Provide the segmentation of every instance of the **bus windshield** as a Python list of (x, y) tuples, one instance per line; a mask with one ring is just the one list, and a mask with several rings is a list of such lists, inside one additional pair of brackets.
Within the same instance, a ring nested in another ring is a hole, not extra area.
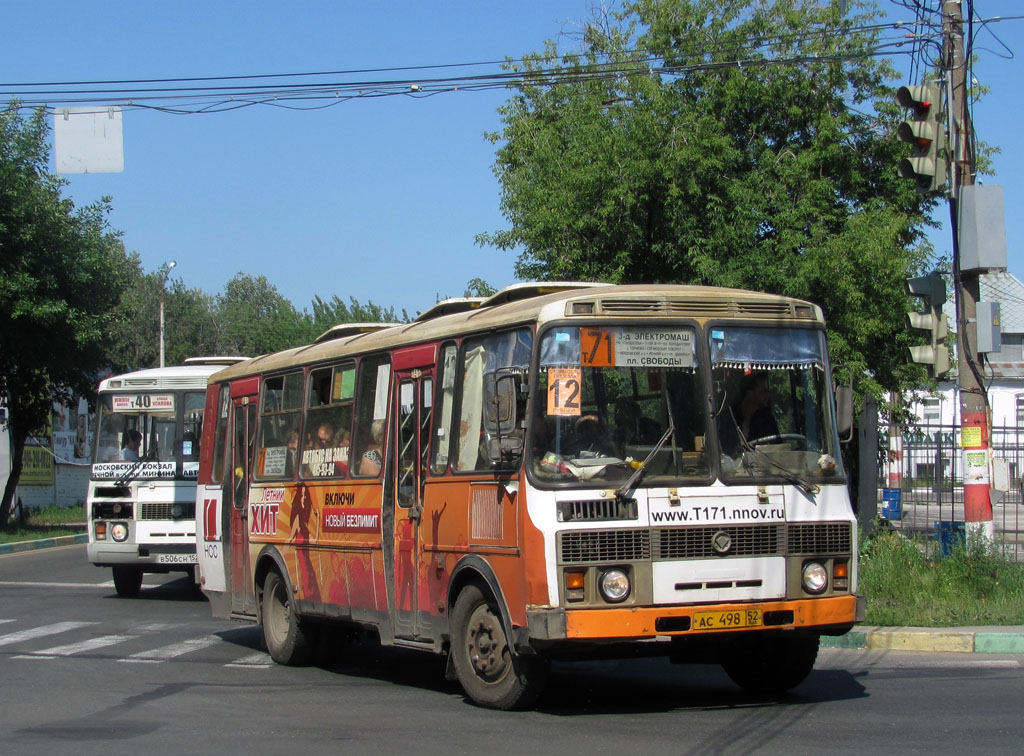
[[(599, 482), (621, 483), (642, 467), (644, 485), (707, 483), (715, 473), (725, 482), (788, 480), (806, 488), (813, 478), (842, 476), (828, 388), (823, 331), (808, 329), (753, 327), (713, 327), (707, 332), (712, 388), (706, 391), (696, 328), (674, 326), (550, 328), (541, 338), (539, 387), (532, 427), (531, 470), (538, 482), (565, 483)], [(713, 397), (709, 414), (705, 397)]]
[(639, 326), (556, 327), (542, 334), (537, 398), (532, 426), (531, 470), (538, 481), (573, 483), (582, 481), (623, 482), (643, 463), (646, 482), (669, 479), (706, 480), (712, 472), (705, 451), (707, 428), (705, 404), (694, 329), (688, 326)]
[(128, 475), (134, 478), (172, 478), (178, 475), (188, 478), (196, 478), (198, 470), (199, 448), (204, 396), (202, 392), (169, 392), (155, 393), (102, 393), (98, 400), (95, 454), (93, 469), (93, 478), (117, 478)]
[(834, 477), (842, 474), (826, 373), (824, 332), (818, 330), (745, 327), (715, 327), (709, 333), (711, 367), (715, 391), (717, 425), (722, 476), (725, 480), (767, 476)]

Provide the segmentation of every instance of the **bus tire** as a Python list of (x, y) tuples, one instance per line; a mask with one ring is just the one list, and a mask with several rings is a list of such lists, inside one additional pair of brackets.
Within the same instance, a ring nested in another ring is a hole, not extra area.
[(730, 647), (722, 661), (722, 666), (727, 675), (738, 685), (749, 692), (768, 695), (781, 694), (799, 685), (810, 673), (815, 663), (819, 647), (819, 636), (812, 636), (776, 637), (752, 637), (734, 647)]
[(264, 640), (268, 652), (275, 662), (288, 666), (303, 666), (309, 664), (313, 655), (314, 645), (309, 628), (302, 625), (293, 610), (292, 597), (287, 585), (278, 572), (271, 570), (265, 578), (262, 596), (261, 621)]
[(143, 572), (142, 568), (131, 566), (120, 565), (112, 567), (114, 585), (118, 596), (125, 598), (133, 598), (138, 596), (141, 589), (143, 578)]
[(451, 614), (451, 652), (457, 678), (467, 696), (478, 705), (499, 710), (522, 709), (531, 706), (539, 696), (546, 682), (549, 669), (548, 660), (542, 657), (515, 654), (509, 640), (496, 601), (476, 584), (468, 584), (458, 595)]

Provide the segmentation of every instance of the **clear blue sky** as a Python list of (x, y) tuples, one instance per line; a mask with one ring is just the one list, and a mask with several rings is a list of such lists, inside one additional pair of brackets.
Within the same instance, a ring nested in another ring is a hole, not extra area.
[[(314, 296), (354, 298), (416, 313), (440, 297), (461, 295), (469, 278), (480, 277), (499, 288), (514, 282), (514, 254), (474, 246), (474, 235), (507, 226), (499, 210), (499, 186), (492, 172), (494, 148), (482, 135), (501, 126), (496, 110), (507, 97), (502, 90), (442, 94), (424, 99), (400, 96), (348, 101), (326, 109), (302, 112), (259, 106), (219, 114), (183, 116), (132, 110), (124, 112), (124, 173), (72, 175), (68, 194), (80, 205), (111, 194), (114, 208), (111, 220), (148, 272), (176, 259), (172, 277), (215, 294), (238, 272), (265, 276), (299, 309), (308, 308)], [(0, 54), (0, 81), (11, 83), (223, 76), (326, 71), (495, 61), (542, 49), (545, 40), (578, 31), (593, 0), (419, 1), (218, 2), (186, 0), (174, 3), (37, 0), (7, 4), (2, 13), (5, 32)], [(1021, 67), (989, 35), (979, 37), (976, 77), (994, 91), (974, 112), (979, 138), (1004, 148), (994, 163), (999, 174), (986, 181), (1004, 185), (1010, 271), (1024, 278), (1023, 151), (1011, 142), (1020, 135)], [(978, 17), (1024, 14), (1024, 1), (975, 0)], [(1015, 54), (1024, 54), (1024, 21), (1008, 21), (991, 27)], [(880, 0), (893, 17), (909, 18), (909, 12)], [(947, 236), (936, 234), (937, 252), (949, 253)]]

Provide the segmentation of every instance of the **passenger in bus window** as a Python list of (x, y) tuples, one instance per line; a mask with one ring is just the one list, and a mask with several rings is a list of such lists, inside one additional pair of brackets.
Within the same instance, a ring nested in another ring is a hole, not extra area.
[(297, 453), (299, 438), (299, 434), (297, 430), (292, 430), (287, 433), (286, 440), (287, 453), (286, 460), (286, 476), (292, 478), (297, 458)]
[(119, 459), (123, 461), (139, 461), (139, 452), (142, 439), (142, 435), (138, 430), (132, 429), (125, 433), (122, 447), (119, 453)]
[(382, 457), (380, 453), (377, 449), (369, 449), (361, 456), (359, 467), (359, 474), (363, 476), (378, 476), (382, 466)]
[(333, 442), (335, 450), (335, 475), (340, 476), (344, 476), (348, 474), (348, 469), (350, 446), (350, 435), (347, 429), (341, 427), (336, 434)]
[(328, 423), (321, 423), (318, 428), (316, 437), (314, 440), (314, 448), (324, 449), (332, 447), (334, 435), (333, 427)]
[(371, 423), (371, 442), (360, 458), (358, 471), (358, 475), (375, 476), (379, 475), (382, 465), (382, 447), (384, 432), (384, 419), (377, 419)]

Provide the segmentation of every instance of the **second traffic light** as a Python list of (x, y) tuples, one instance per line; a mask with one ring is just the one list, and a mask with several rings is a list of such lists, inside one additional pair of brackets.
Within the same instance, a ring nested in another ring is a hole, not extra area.
[(949, 350), (946, 341), (948, 329), (943, 307), (946, 301), (946, 288), (945, 281), (939, 273), (933, 272), (926, 276), (906, 280), (906, 292), (923, 300), (923, 310), (907, 312), (907, 323), (910, 328), (929, 331), (929, 344), (910, 347), (911, 358), (915, 362), (928, 365), (930, 371), (935, 378), (940, 377), (950, 370)]
[(901, 106), (912, 111), (910, 117), (898, 126), (898, 138), (912, 145), (911, 156), (901, 160), (899, 166), (900, 176), (915, 180), (919, 192), (926, 194), (942, 191), (946, 183), (947, 168), (945, 126), (942, 119), (941, 106), (941, 89), (935, 84), (927, 84), (919, 86), (902, 86), (897, 91), (897, 100)]

